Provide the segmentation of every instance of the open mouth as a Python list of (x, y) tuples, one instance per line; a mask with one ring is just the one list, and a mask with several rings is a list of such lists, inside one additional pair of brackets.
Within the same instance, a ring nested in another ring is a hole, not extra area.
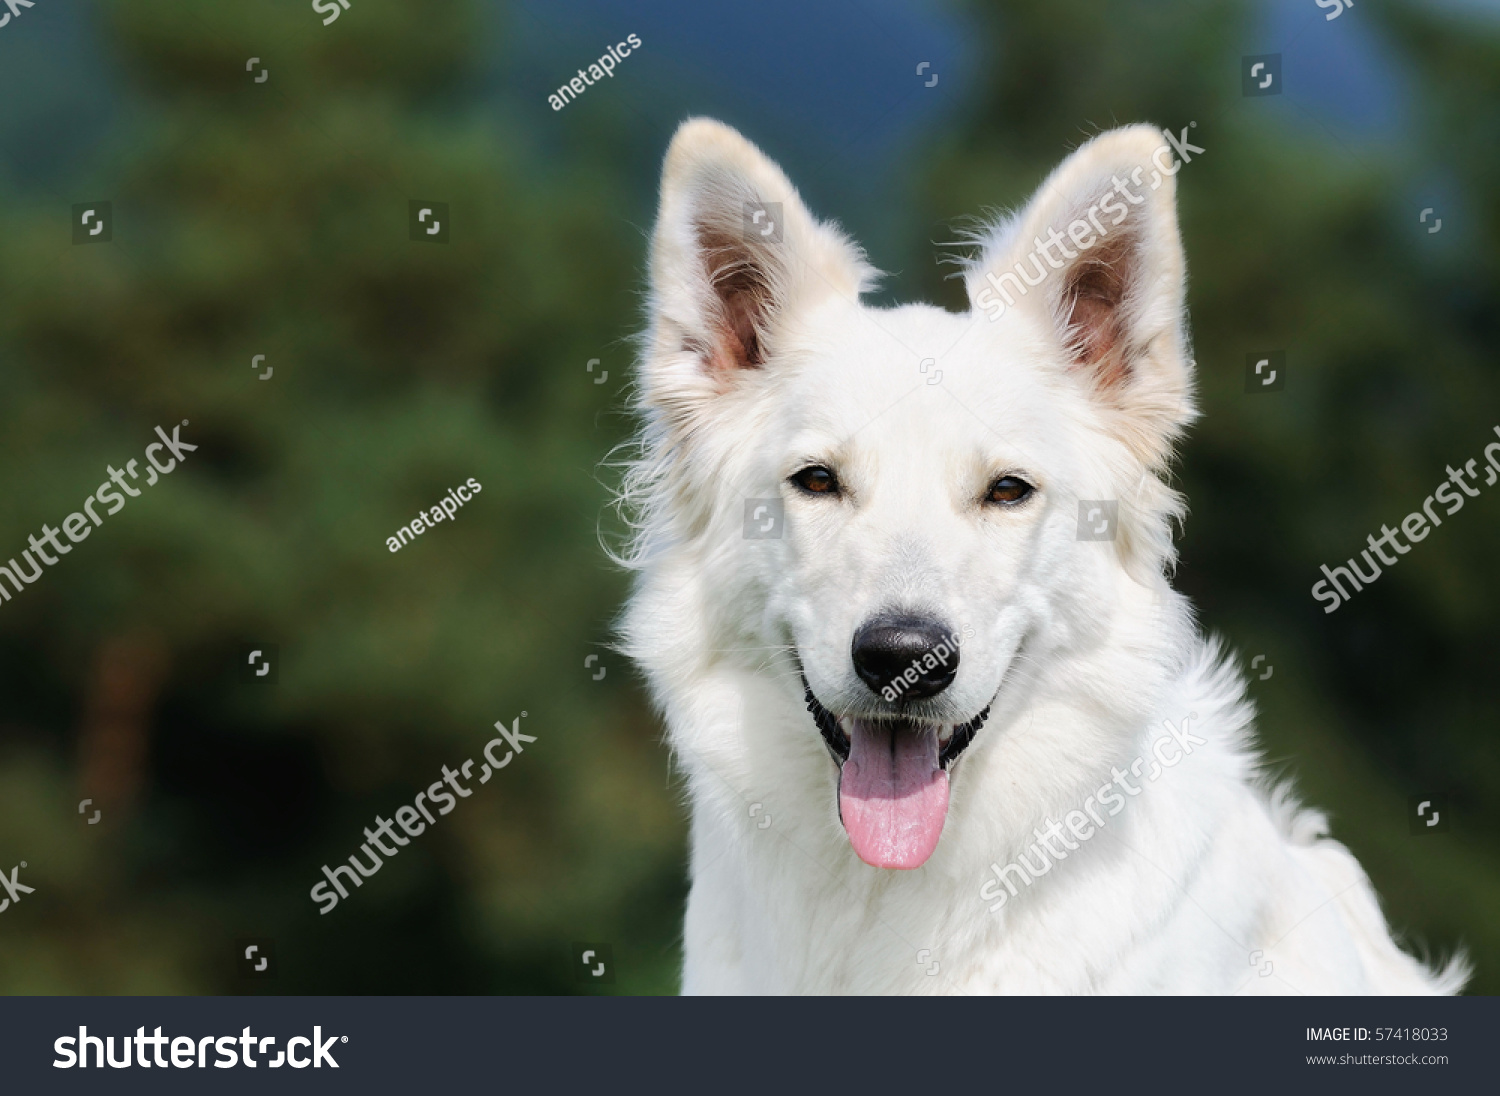
[(839, 814), (855, 852), (867, 863), (881, 868), (910, 869), (920, 867), (933, 853), (945, 824), (949, 796), (949, 766), (967, 749), (989, 715), (989, 706), (968, 722), (955, 724), (901, 717), (868, 718), (836, 716), (817, 700), (803, 676), (807, 708), (839, 766)]

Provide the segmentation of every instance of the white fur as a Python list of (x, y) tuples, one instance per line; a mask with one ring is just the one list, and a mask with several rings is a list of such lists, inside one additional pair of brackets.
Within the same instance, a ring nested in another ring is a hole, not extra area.
[[(685, 993), (1456, 993), (1468, 973), (1461, 958), (1436, 973), (1396, 947), (1363, 871), (1320, 819), (1259, 778), (1242, 680), (1167, 582), (1181, 501), (1165, 482), (1172, 442), (1194, 415), (1183, 297), (1185, 272), (1171, 176), (1130, 210), (1129, 380), (1111, 382), (1072, 362), (1065, 333), (1064, 272), (1055, 273), (997, 320), (915, 304), (883, 311), (859, 302), (876, 275), (839, 231), (812, 218), (783, 174), (736, 131), (699, 119), (683, 125), (667, 154), (651, 262), (651, 315), (639, 391), (644, 428), (621, 495), (638, 533), (626, 560), (639, 574), (623, 628), (625, 647), (645, 670), (690, 794), (692, 843), (683, 986)], [(856, 857), (837, 817), (837, 768), (804, 707), (797, 660), (821, 703), (841, 714), (880, 706), (850, 666), (851, 633), (863, 620), (890, 607), (922, 607), (958, 630), (972, 628), (954, 684), (922, 708), (935, 719), (967, 720), (993, 701), (989, 720), (951, 770), (951, 805), (936, 853), (915, 871), (877, 870)], [(1060, 229), (1164, 143), (1156, 129), (1136, 125), (1101, 135), (1070, 156), (1022, 212), (990, 233), (966, 277), (971, 301), (984, 290), (983, 274), (1015, 264), (1049, 225)], [(1206, 744), (1148, 784), (1078, 850), (992, 913), (980, 889), (1034, 840), (1033, 828), (1066, 815), (1188, 713)], [(725, 368), (718, 301), (700, 245), (704, 226), (737, 236), (745, 200), (783, 203), (783, 243), (749, 240), (727, 261), (758, 272), (768, 298), (759, 368)], [(1113, 543), (1077, 539), (1078, 499), (1119, 499), (1121, 528)], [(782, 497), (787, 525), (781, 540), (745, 539), (744, 499)], [(787, 476), (811, 462), (836, 463), (849, 497), (809, 498), (788, 485)], [(1028, 506), (1002, 512), (978, 504), (991, 479), (1019, 472), (1039, 489)]]

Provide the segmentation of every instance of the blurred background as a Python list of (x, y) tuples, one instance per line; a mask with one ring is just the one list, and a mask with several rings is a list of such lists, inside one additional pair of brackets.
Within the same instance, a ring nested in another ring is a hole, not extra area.
[[(1333, 616), (1309, 595), (1320, 565), (1342, 562), (1493, 440), (1500, 420), (1500, 2), (1376, 1), (780, 0), (739, 6), (686, 0), (354, 0), (327, 26), (305, 0), (35, 1), (0, 29), (0, 558), (9, 559), (174, 423), (198, 450), (0, 609), (0, 862), (35, 890), (0, 915), (0, 993), (673, 993), (686, 867), (682, 796), (638, 680), (607, 643), (627, 585), (598, 547), (614, 534), (606, 455), (631, 432), (627, 402), (659, 160), (678, 121), (699, 112), (734, 123), (783, 165), (817, 215), (840, 220), (890, 275), (879, 298), (963, 305), (946, 246), (974, 215), (1020, 204), (1062, 156), (1098, 129), (1144, 119), (1189, 135), (1203, 150), (1178, 177), (1203, 412), (1179, 463), (1191, 503), (1177, 583), (1250, 665), (1267, 757), (1333, 818), (1413, 947), (1472, 951), (1477, 993), (1500, 991), (1499, 491), (1484, 492)], [(536, 743), (324, 917), (307, 892), (372, 826), (521, 714)], [(392, 555), (385, 539), (471, 476), (484, 490), (456, 516)], [(560, 112), (547, 95), (632, 32), (643, 46)], [(1241, 57), (1281, 54), (1284, 94), (1245, 98)], [(574, 977), (574, 941), (609, 943), (617, 980), (593, 987)], [(448, 243), (411, 242), (411, 200), (448, 203)], [(1285, 390), (1247, 394), (1246, 355), (1285, 351)], [(109, 200), (110, 242), (73, 244), (72, 206)], [(1413, 836), (1411, 797), (1437, 795), (1451, 807), (1452, 829)], [(236, 962), (245, 938), (273, 942), (276, 980), (245, 978)], [(275, 684), (246, 680), (246, 647), (276, 648)]]

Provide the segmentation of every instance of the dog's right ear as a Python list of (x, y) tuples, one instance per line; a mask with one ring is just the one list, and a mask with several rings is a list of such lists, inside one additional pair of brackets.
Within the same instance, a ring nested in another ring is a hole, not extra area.
[(644, 381), (645, 402), (664, 410), (692, 412), (703, 401), (730, 390), (745, 371), (762, 369), (775, 357), (779, 337), (795, 314), (836, 293), (853, 303), (876, 277), (859, 250), (835, 228), (815, 221), (781, 170), (736, 130), (708, 119), (689, 119), (677, 131), (665, 158), (658, 216), (651, 249), (651, 332)]

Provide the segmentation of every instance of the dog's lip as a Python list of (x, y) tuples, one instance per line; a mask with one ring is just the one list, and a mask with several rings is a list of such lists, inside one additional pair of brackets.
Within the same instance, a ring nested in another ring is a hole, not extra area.
[(991, 709), (989, 704), (972, 719), (960, 723), (916, 718), (892, 714), (882, 714), (874, 716), (837, 716), (817, 699), (799, 665), (799, 675), (804, 687), (806, 706), (830, 751), (840, 765), (849, 758), (850, 751), (849, 724), (857, 719), (902, 725), (923, 733), (929, 732), (937, 734), (939, 742), (939, 763), (945, 770), (966, 750), (986, 721)]

